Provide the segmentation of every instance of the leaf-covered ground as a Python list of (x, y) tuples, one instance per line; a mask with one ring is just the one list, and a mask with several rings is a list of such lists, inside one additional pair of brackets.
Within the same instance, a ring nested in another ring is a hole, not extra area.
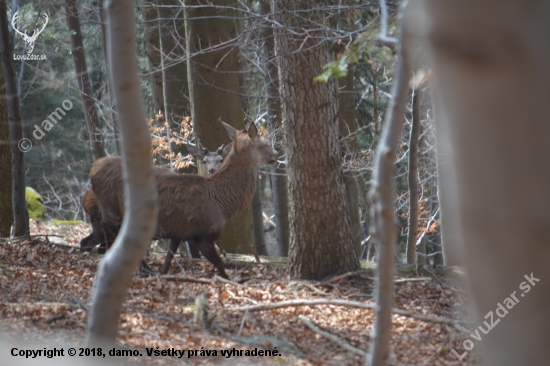
[[(226, 270), (233, 282), (221, 281), (208, 261), (177, 258), (181, 267), (173, 263), (168, 276), (160, 277), (137, 272), (127, 295), (120, 323), (117, 350), (131, 350), (143, 355), (130, 358), (118, 358), (117, 362), (163, 365), (182, 364), (215, 364), (362, 365), (371, 340), (370, 335), (374, 322), (374, 310), (357, 307), (362, 304), (372, 304), (373, 271), (367, 270), (336, 277), (322, 282), (296, 280), (287, 277), (281, 264), (261, 264), (224, 259), (228, 263)], [(76, 245), (89, 231), (88, 224), (55, 226), (32, 222), (32, 235), (56, 235), (63, 237), (36, 236), (26, 240), (0, 240), (0, 334), (3, 341), (29, 348), (84, 346), (86, 323), (94, 278), (101, 256), (79, 253)], [(393, 333), (389, 365), (470, 365), (480, 363), (479, 356), (471, 352), (461, 360), (450, 351), (454, 348), (459, 355), (464, 352), (462, 343), (468, 335), (464, 326), (466, 294), (462, 287), (437, 278), (399, 278), (396, 284), (395, 308), (430, 318), (424, 319), (403, 313), (393, 315)], [(288, 303), (272, 309), (257, 310), (257, 305), (314, 299), (343, 300), (340, 304), (315, 304), (303, 306)], [(160, 350), (187, 350), (182, 358), (147, 356), (147, 350)], [(145, 260), (154, 271), (160, 270), (163, 259), (161, 255), (152, 255)], [(269, 350), (277, 356), (244, 356), (245, 352)], [(203, 293), (207, 300), (207, 307), (196, 306), (196, 300)], [(62, 240), (74, 247), (52, 243), (53, 239)], [(1, 354), (0, 359), (16, 359), (7, 354)], [(189, 357), (189, 350), (195, 351), (196, 355)], [(204, 320), (195, 322), (196, 317)], [(208, 349), (210, 356), (204, 355)]]

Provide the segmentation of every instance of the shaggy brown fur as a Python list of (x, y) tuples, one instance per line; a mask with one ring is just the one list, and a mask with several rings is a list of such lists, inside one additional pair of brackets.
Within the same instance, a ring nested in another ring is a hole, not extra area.
[[(101, 224), (101, 213), (93, 190), (90, 187), (86, 192), (82, 199), (82, 206), (89, 217), (92, 225), (92, 233), (88, 236), (82, 239), (80, 243), (80, 252), (90, 251), (99, 244), (98, 253), (103, 255), (106, 251), (106, 247), (105, 236)], [(186, 143), (189, 154), (193, 156), (198, 161), (202, 161), (200, 175), (208, 175), (213, 173), (221, 167), (224, 160), (232, 148), (232, 143), (224, 147), (224, 144), (214, 152), (210, 152), (208, 149), (204, 148), (201, 145), (197, 146)], [(190, 247), (193, 258), (200, 258), (200, 253), (193, 242)], [(176, 252), (179, 242), (173, 243), (170, 247), (175, 246), (171, 253)], [(110, 228), (117, 236), (118, 228)], [(164, 268), (160, 273), (166, 273), (168, 267)], [(168, 266), (172, 258), (166, 262)], [(166, 255), (169, 256), (171, 252)]]
[[(221, 259), (214, 249), (214, 241), (220, 236), (226, 222), (241, 212), (250, 204), (255, 190), (256, 180), (256, 166), (275, 163), (278, 156), (276, 151), (272, 149), (258, 135), (255, 125), (251, 124), (247, 132), (239, 132), (230, 126), (223, 124), (234, 141), (233, 147), (220, 169), (213, 174), (205, 177), (191, 174), (178, 174), (162, 168), (154, 168), (158, 192), (159, 212), (155, 237), (194, 241), (202, 253), (217, 269), (221, 276), (227, 278)], [(90, 174), (92, 185), (101, 214), (101, 223), (106, 235), (107, 249), (117, 237), (110, 234), (113, 227), (119, 228), (122, 223), (124, 211), (124, 182), (122, 175), (121, 159), (117, 157), (101, 158), (93, 164)]]

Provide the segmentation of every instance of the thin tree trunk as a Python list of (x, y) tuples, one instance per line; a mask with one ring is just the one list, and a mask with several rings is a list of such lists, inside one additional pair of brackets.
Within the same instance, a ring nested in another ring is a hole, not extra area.
[(71, 47), (75, 69), (76, 76), (78, 81), (81, 99), (87, 123), (92, 153), (96, 160), (106, 155), (102, 142), (102, 136), (100, 131), (97, 110), (93, 96), (87, 67), (79, 18), (75, 0), (65, 0), (65, 6), (68, 28), (70, 33)]
[[(146, 48), (153, 103), (154, 114), (158, 114), (160, 112), (164, 113), (163, 87), (162, 78), (162, 62), (160, 50), (160, 32), (157, 7), (155, 3), (148, 0), (146, 1), (142, 1), (141, 7), (144, 15), (144, 24), (146, 40)], [(185, 72), (186, 70), (186, 65), (184, 64)]]
[[(20, 109), (20, 102), (17, 87), (17, 83), (15, 70), (13, 62), (13, 45), (10, 41), (7, 14), (6, 1), (0, 1), (0, 50), (2, 62), (3, 75), (6, 89), (5, 94), (8, 111), (12, 161), (12, 201), (14, 225), (14, 236), (24, 236), (29, 235), (29, 220), (25, 195), (26, 190), (25, 177), (25, 168), (24, 153), (20, 146), (23, 142), (22, 123)], [(30, 140), (24, 144), (30, 144)]]
[(154, 182), (150, 151), (151, 139), (144, 111), (136, 57), (135, 20), (135, 2), (130, 0), (107, 1), (109, 49), (115, 97), (118, 103), (122, 138), (126, 204), (122, 228), (114, 244), (99, 266), (93, 293), (93, 303), (88, 322), (87, 344), (92, 347), (113, 345), (116, 338), (118, 323), (124, 299), (133, 274), (146, 252), (155, 231), (158, 206), (157, 199), (157, 192)]
[[(235, 21), (229, 18), (235, 14), (226, 8), (234, 5), (233, 0), (217, 0), (209, 2), (207, 7), (202, 0), (188, 0), (184, 3), (188, 6), (197, 5), (203, 5), (201, 8), (186, 7), (186, 21), (187, 49), (190, 56), (188, 63), (189, 86), (193, 126), (197, 141), (210, 150), (213, 151), (223, 144), (228, 144), (230, 140), (220, 121), (222, 120), (240, 131), (245, 128), (244, 117), (239, 93), (240, 89), (238, 74), (238, 50), (233, 44), (218, 46), (222, 43), (227, 42), (237, 33)], [(251, 253), (251, 247), (254, 243), (253, 228), (252, 207), (250, 205), (245, 211), (230, 221), (225, 227), (222, 235), (218, 241), (218, 245), (229, 252), (236, 253)], [(216, 6), (226, 7), (225, 9)]]
[[(407, 263), (414, 264), (416, 256), (416, 247), (418, 227), (418, 213), (419, 209), (418, 204), (419, 190), (418, 177), (418, 143), (420, 132), (420, 107), (419, 96), (420, 90), (415, 89), (412, 99), (412, 118), (409, 145), (408, 183), (409, 189), (409, 220), (406, 253)], [(424, 245), (424, 255), (425, 253), (425, 243)]]
[[(284, 147), (282, 123), (282, 108), (279, 90), (279, 79), (278, 68), (275, 59), (275, 54), (274, 33), (271, 24), (266, 24), (263, 33), (264, 46), (263, 50), (267, 70), (266, 74), (267, 94), (268, 129), (274, 140), (274, 147), (280, 154), (279, 160), (284, 159)], [(271, 181), (276, 228), (275, 226), (278, 254), (281, 258), (288, 256), (290, 231), (289, 224), (288, 199), (288, 183), (286, 167), (285, 163), (280, 163), (271, 169), (272, 174), (270, 175)], [(261, 14), (271, 14), (271, 5), (269, 0), (260, 0), (260, 10)]]
[(254, 244), (257, 254), (262, 255), (268, 256), (268, 252), (265, 239), (262, 204), (261, 195), (261, 184), (259, 176), (257, 179), (256, 190), (252, 202), (252, 210), (254, 230)]
[(385, 365), (389, 354), (389, 345), (392, 330), (391, 309), (393, 301), (394, 284), (393, 280), (394, 268), (394, 247), (397, 241), (396, 219), (394, 203), (395, 181), (394, 182), (396, 153), (405, 120), (409, 81), (412, 75), (412, 64), (411, 59), (413, 55), (411, 35), (407, 24), (406, 7), (401, 14), (400, 38), (398, 46), (399, 61), (391, 100), (386, 114), (387, 119), (383, 126), (383, 132), (377, 150), (373, 180), (372, 197), (372, 220), (374, 224), (374, 230), (373, 234), (378, 247), (378, 275), (376, 283), (375, 298), (378, 307), (374, 329), (372, 333), (370, 353), (368, 362), (369, 366), (380, 366)]
[[(267, 256), (268, 254), (265, 237), (262, 201), (260, 173), (258, 176), (256, 184), (256, 190), (251, 203), (252, 210), (253, 226), (254, 246), (257, 254)], [(248, 90), (246, 78), (245, 76), (247, 68), (247, 60), (241, 56), (238, 60), (239, 62), (239, 81), (241, 105), (245, 116), (250, 116), (250, 107), (248, 99)], [(238, 27), (242, 28), (242, 21), (236, 21)], [(241, 29), (237, 30), (241, 33)]]
[[(281, 91), (285, 120), (284, 125), (286, 138), (290, 211), (290, 238), (289, 271), (292, 276), (308, 279), (317, 279), (359, 269), (359, 261), (353, 245), (350, 211), (346, 195), (339, 140), (338, 112), (336, 91), (333, 79), (325, 83), (316, 83), (313, 78), (323, 72), (323, 66), (331, 60), (331, 51), (328, 43), (317, 44), (316, 37), (326, 37), (326, 32), (314, 30), (315, 36), (302, 39), (289, 32), (289, 28), (300, 29), (300, 33), (313, 26), (295, 15), (295, 11), (322, 7), (323, 1), (303, 1), (298, 3), (288, 0), (275, 1), (274, 13), (282, 27), (275, 29), (276, 53), (283, 56), (278, 58)], [(314, 18), (314, 22), (323, 22), (322, 15), (312, 14), (307, 19)]]
[(99, 12), (103, 42), (104, 57), (105, 63), (105, 69), (107, 78), (108, 92), (110, 105), (111, 109), (110, 113), (111, 117), (111, 120), (117, 153), (119, 156), (121, 153), (120, 138), (119, 134), (118, 121), (116, 107), (116, 102), (113, 90), (112, 82), (112, 78), (109, 59), (108, 61), (107, 39), (105, 19), (104, 0), (98, 0)]
[[(550, 257), (548, 208), (550, 204), (550, 106), (548, 99), (550, 92), (550, 2), (544, 1), (424, 1), (429, 23), (428, 36), (433, 62), (433, 78), (439, 99), (438, 112), (443, 111), (446, 119), (437, 119), (438, 132), (447, 131), (441, 144), (452, 146), (449, 170), (453, 172), (454, 184), (441, 186), (444, 197), (455, 192), (445, 213), (460, 221), (452, 234), (464, 248), (464, 261), (475, 306), (479, 329), (490, 329), (481, 342), (472, 341), (472, 346), (482, 346), (486, 353), (483, 357), (485, 364), (502, 366), (523, 365), (547, 365), (550, 358), (550, 339), (548, 310), (550, 306)], [(471, 362), (470, 346), (451, 352), (466, 365)]]
[[(10, 127), (8, 115), (8, 109), (5, 97), (6, 91), (3, 72), (0, 71), (0, 103), (0, 175), (2, 178), (0, 181), (0, 237), (9, 237), (11, 227), (13, 223), (12, 188), (12, 159), (10, 133)], [(0, 61), (0, 68), (2, 68), (2, 64)]]
[[(357, 125), (355, 109), (355, 99), (353, 65), (349, 65), (347, 75), (338, 79), (338, 107), (340, 122), (340, 138), (343, 144), (343, 148), (346, 154), (346, 160), (352, 160), (356, 156), (357, 150), (357, 140), (356, 135), (357, 129)], [(360, 220), (358, 197), (359, 193), (357, 183), (353, 173), (349, 168), (344, 173), (344, 180), (346, 187), (347, 198), (350, 208), (353, 240), (355, 249), (358, 256), (361, 254), (361, 246), (362, 230)]]
[[(158, 20), (160, 28), (161, 61), (162, 69), (162, 78), (164, 113), (166, 122), (174, 129), (180, 131), (183, 119), (191, 115), (189, 97), (187, 66), (185, 60), (187, 56), (185, 48), (186, 44), (185, 29), (185, 23), (180, 1), (178, 0), (158, 0)], [(184, 156), (188, 154), (186, 145), (182, 143), (180, 144), (170, 143), (170, 153), (177, 155), (178, 153)], [(190, 173), (197, 170), (190, 168), (188, 169), (179, 169), (183, 172)], [(169, 140), (173, 137), (168, 129), (167, 134)], [(222, 144), (215, 147), (209, 147), (213, 151)]]

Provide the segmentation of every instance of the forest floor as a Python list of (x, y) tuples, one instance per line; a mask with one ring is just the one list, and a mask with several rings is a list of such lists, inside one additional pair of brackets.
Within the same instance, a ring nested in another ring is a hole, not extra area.
[[(281, 364), (296, 365), (363, 365), (371, 340), (371, 333), (374, 323), (374, 310), (360, 306), (372, 307), (373, 269), (366, 269), (322, 281), (306, 281), (289, 278), (280, 260), (269, 263), (226, 259), (226, 270), (232, 281), (220, 280), (207, 260), (178, 260), (185, 273), (175, 263), (167, 276), (152, 276), (138, 272), (134, 277), (125, 301), (115, 349), (128, 351), (137, 356), (108, 358), (117, 364), (176, 365), (186, 364), (261, 365)], [(23, 349), (63, 348), (65, 357), (54, 362), (57, 366), (76, 359), (66, 356), (70, 346), (84, 353), (86, 325), (95, 273), (102, 256), (87, 253), (81, 254), (77, 246), (81, 238), (89, 233), (88, 224), (52, 226), (38, 222), (32, 222), (32, 239), (18, 240), (0, 240), (0, 339), (0, 359), (4, 365), (15, 365), (21, 358), (8, 355), (12, 347)], [(460, 355), (464, 354), (463, 342), (468, 336), (467, 296), (459, 276), (416, 276), (411, 271), (405, 276), (396, 277), (395, 297), (393, 327), (389, 365), (467, 365), (482, 364), (476, 347), (461, 360), (451, 350)], [(171, 356), (148, 356), (148, 351), (185, 350), (182, 358)], [(163, 263), (163, 255), (151, 255), (145, 260), (153, 270), (158, 271)], [(206, 297), (208, 306), (196, 306), (196, 300), (203, 293)], [(315, 301), (330, 300), (325, 304), (306, 304)], [(260, 309), (260, 304), (271, 304), (272, 308)], [(39, 364), (36, 359), (29, 359), (29, 365)], [(65, 244), (53, 244), (53, 239), (62, 240)], [(259, 356), (268, 350), (272, 355)], [(205, 321), (194, 322), (202, 316)]]

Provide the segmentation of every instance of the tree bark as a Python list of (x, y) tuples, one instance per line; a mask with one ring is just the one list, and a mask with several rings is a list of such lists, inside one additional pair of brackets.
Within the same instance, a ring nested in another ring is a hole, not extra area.
[(142, 1), (141, 6), (145, 21), (144, 24), (146, 39), (146, 48), (151, 86), (154, 114), (158, 114), (160, 112), (164, 113), (164, 108), (162, 74), (162, 62), (160, 50), (161, 49), (160, 40), (160, 31), (157, 7), (155, 2), (147, 1)]
[[(237, 32), (235, 21), (229, 18), (235, 15), (233, 11), (215, 6), (230, 7), (234, 5), (233, 0), (217, 0), (209, 2), (207, 7), (202, 0), (186, 0), (186, 21), (187, 49), (190, 56), (188, 63), (189, 88), (191, 104), (191, 112), (195, 136), (202, 145), (212, 151), (216, 149), (223, 144), (228, 144), (230, 140), (220, 121), (220, 119), (239, 130), (245, 129), (244, 116), (239, 95), (240, 88), (238, 74), (239, 67), (238, 60), (238, 49), (231, 43), (222, 45), (236, 36)], [(252, 244), (254, 246), (252, 208), (250, 205), (245, 211), (230, 221), (225, 227), (222, 235), (218, 241), (218, 245), (229, 252), (236, 253), (250, 253)], [(197, 5), (203, 5), (199, 7), (192, 7)]]
[(65, 9), (67, 17), (67, 21), (71, 42), (71, 50), (72, 54), (82, 102), (90, 137), (90, 142), (93, 156), (95, 160), (106, 156), (102, 141), (102, 136), (100, 131), (97, 110), (93, 96), (86, 61), (80, 24), (75, 0), (65, 0)]
[(116, 105), (116, 101), (113, 90), (111, 70), (110, 67), (110, 63), (108, 59), (107, 40), (107, 34), (105, 20), (105, 16), (104, 1), (100, 0), (98, 2), (101, 27), (103, 42), (103, 46), (105, 65), (105, 69), (107, 78), (108, 92), (110, 105), (111, 111), (110, 109), (111, 120), (116, 149), (119, 156), (121, 154), (121, 150), (119, 134), (118, 122)]
[[(163, 100), (165, 120), (172, 129), (180, 130), (183, 119), (191, 115), (188, 84), (187, 65), (186, 61), (187, 55), (185, 48), (186, 42), (184, 17), (180, 1), (176, 0), (158, 0), (158, 19), (160, 30)], [(188, 154), (186, 146), (182, 140), (180, 144), (170, 143), (170, 153), (179, 154), (183, 156)], [(194, 171), (191, 167), (188, 169), (179, 169), (183, 172), (190, 173)], [(169, 140), (173, 137), (168, 129), (167, 133)], [(222, 144), (215, 147), (211, 147), (212, 152)]]
[[(419, 209), (418, 204), (419, 190), (418, 177), (418, 143), (420, 131), (420, 109), (419, 94), (420, 90), (415, 89), (412, 99), (412, 118), (409, 145), (408, 183), (409, 189), (409, 219), (406, 254), (407, 263), (414, 264), (416, 257), (416, 247), (418, 227), (418, 215)], [(425, 243), (424, 245), (424, 255), (425, 253)]]
[[(550, 357), (550, 339), (548, 310), (550, 306), (550, 247), (548, 243), (550, 228), (547, 211), (550, 204), (550, 131), (549, 127), (550, 107), (548, 100), (550, 93), (550, 3), (535, 1), (470, 1), (459, 2), (425, 1), (429, 40), (433, 58), (433, 74), (439, 106), (447, 119), (437, 119), (438, 132), (447, 131), (441, 144), (450, 145), (452, 180), (443, 180), (442, 195), (456, 193), (446, 211), (459, 221), (453, 234), (463, 246), (465, 263), (476, 309), (477, 324), (486, 329), (483, 323), (496, 311), (495, 322), (502, 320), (483, 337), (484, 361), (487, 365), (546, 365)], [(515, 304), (504, 312), (497, 309), (509, 299)], [(469, 352), (462, 350), (455, 353), (468, 364)]]
[(123, 152), (123, 166), (125, 182), (125, 212), (122, 228), (113, 246), (107, 253), (99, 266), (93, 293), (93, 303), (88, 322), (87, 344), (92, 347), (113, 345), (115, 341), (119, 317), (122, 310), (122, 304), (134, 272), (143, 258), (155, 231), (158, 206), (150, 154), (151, 138), (143, 107), (143, 102), (136, 58), (135, 19), (135, 2), (130, 0), (107, 1), (109, 49), (115, 97), (118, 102)]
[[(285, 155), (284, 150), (284, 137), (282, 127), (282, 108), (279, 90), (279, 78), (278, 69), (275, 58), (275, 45), (273, 28), (271, 24), (265, 24), (263, 31), (264, 46), (263, 49), (267, 72), (266, 72), (268, 125), (269, 133), (273, 137), (274, 147), (280, 154), (279, 160), (283, 160)], [(287, 257), (289, 248), (289, 237), (290, 233), (289, 224), (288, 201), (288, 183), (286, 167), (285, 163), (280, 163), (271, 168), (272, 175), (270, 175), (272, 190), (275, 219), (275, 226), (278, 254), (281, 257)], [(271, 5), (269, 0), (260, 0), (260, 11), (262, 15), (271, 14)]]
[(12, 201), (14, 225), (14, 236), (24, 236), (29, 235), (29, 220), (25, 194), (26, 190), (25, 177), (25, 167), (24, 154), (20, 147), (23, 138), (19, 96), (17, 88), (17, 83), (13, 59), (13, 45), (10, 41), (6, 5), (6, 1), (0, 1), (0, 51), (2, 62), (3, 75), (5, 84), (5, 95), (8, 112), (10, 140), (11, 144), (12, 168)]
[(394, 247), (397, 241), (397, 232), (394, 202), (395, 182), (395, 167), (396, 153), (404, 124), (410, 79), (412, 75), (412, 64), (411, 59), (413, 55), (412, 42), (405, 6), (401, 13), (400, 37), (398, 47), (399, 62), (397, 68), (397, 78), (394, 84), (391, 100), (386, 113), (387, 119), (383, 126), (382, 135), (377, 150), (375, 161), (372, 192), (373, 201), (372, 206), (372, 220), (374, 228), (373, 236), (377, 244), (378, 254), (378, 273), (375, 292), (376, 303), (378, 307), (375, 324), (371, 338), (370, 357), (368, 361), (369, 366), (380, 366), (385, 365), (388, 357), (392, 326), (391, 311), (393, 300), (394, 284), (393, 280), (394, 270)]
[[(317, 45), (316, 37), (327, 37), (324, 31), (311, 30), (315, 36), (302, 39), (290, 33), (289, 28), (304, 30), (313, 25), (294, 15), (294, 11), (322, 7), (323, 2), (310, 0), (298, 2), (287, 0), (274, 1), (274, 11), (281, 26), (275, 30), (276, 51), (278, 60), (281, 91), (285, 120), (284, 124), (287, 146), (287, 163), (289, 191), (290, 235), (289, 271), (292, 276), (308, 279), (317, 279), (359, 269), (359, 261), (353, 245), (350, 211), (346, 195), (339, 140), (338, 113), (336, 90), (332, 79), (325, 83), (314, 82), (313, 78), (323, 72), (323, 66), (331, 60), (331, 51), (328, 42)], [(311, 14), (317, 23), (324, 21), (319, 15)]]
[[(0, 237), (9, 237), (11, 227), (13, 223), (12, 186), (12, 159), (10, 133), (10, 127), (8, 115), (8, 109), (6, 99), (2, 97), (0, 100), (0, 175), (2, 179), (0, 182)], [(0, 70), (0, 96), (6, 95), (6, 91), (3, 72)], [(0, 68), (3, 68), (0, 62)]]
[[(351, 160), (356, 156), (357, 150), (357, 140), (356, 135), (357, 129), (357, 125), (355, 109), (355, 101), (353, 65), (348, 65), (348, 72), (346, 76), (339, 78), (338, 83), (338, 106), (340, 126), (340, 137), (347, 160)], [(359, 205), (358, 198), (359, 192), (356, 180), (353, 172), (349, 168), (344, 171), (344, 179), (351, 216), (351, 228), (354, 245), (358, 258), (361, 253), (361, 246), (362, 230), (360, 222)]]
[[(267, 256), (268, 254), (265, 236), (261, 189), (262, 189), (260, 176), (259, 172), (256, 184), (256, 190), (251, 203), (252, 210), (253, 228), (254, 246), (257, 254)], [(248, 97), (248, 90), (246, 74), (247, 66), (247, 60), (243, 57), (238, 57), (239, 67), (239, 82), (241, 105), (245, 116), (250, 116), (250, 107)], [(236, 21), (239, 34), (242, 30), (242, 21)]]

